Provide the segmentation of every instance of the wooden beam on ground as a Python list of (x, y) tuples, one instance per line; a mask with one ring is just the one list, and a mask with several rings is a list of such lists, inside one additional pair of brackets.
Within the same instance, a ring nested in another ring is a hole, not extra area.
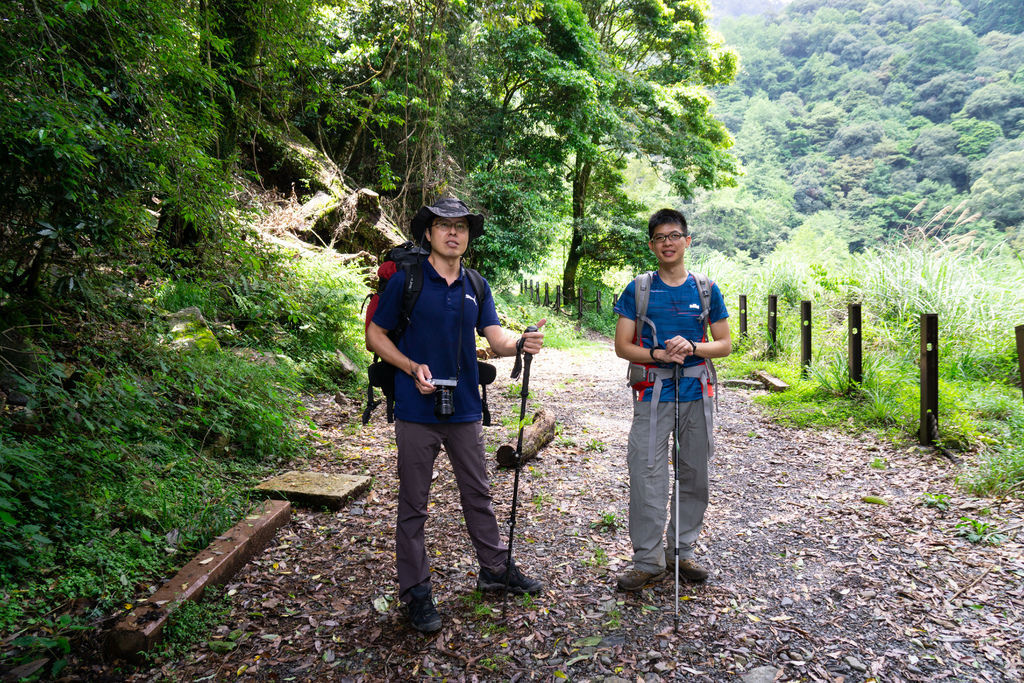
[(135, 659), (158, 643), (169, 615), (185, 601), (198, 599), (207, 587), (225, 583), (256, 553), (265, 547), (279, 528), (290, 520), (291, 506), (287, 501), (263, 501), (255, 511), (222, 535), (184, 567), (164, 586), (129, 612), (107, 635), (105, 646), (108, 656)]
[(760, 370), (755, 373), (755, 375), (760, 382), (771, 392), (780, 392), (790, 389), (789, 385), (780, 379), (770, 375), (767, 371)]
[[(534, 414), (532, 423), (523, 429), (523, 441), (520, 466), (537, 455), (542, 448), (553, 440), (555, 427), (555, 416), (550, 410), (542, 409)], [(504, 468), (511, 468), (515, 466), (515, 445), (501, 445), (496, 454), (498, 465)]]

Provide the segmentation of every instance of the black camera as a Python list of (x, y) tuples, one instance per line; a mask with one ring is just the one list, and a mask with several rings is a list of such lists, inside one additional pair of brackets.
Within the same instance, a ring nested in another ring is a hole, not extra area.
[(441, 420), (446, 420), (451, 418), (454, 414), (454, 390), (457, 385), (457, 379), (441, 379), (431, 378), (429, 381), (436, 387), (435, 394), (434, 415)]

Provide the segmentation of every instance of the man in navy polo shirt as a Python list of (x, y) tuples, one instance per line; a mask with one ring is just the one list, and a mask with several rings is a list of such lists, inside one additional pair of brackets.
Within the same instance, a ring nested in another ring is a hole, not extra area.
[[(514, 564), (506, 568), (507, 546), (502, 542), (493, 509), (486, 470), (474, 327), (498, 356), (515, 356), (518, 338), (507, 333), (500, 326), (489, 286), (476, 293), (460, 261), (471, 239), (483, 234), (483, 216), (472, 212), (458, 199), (442, 198), (435, 205), (422, 207), (410, 223), (413, 237), (431, 251), (423, 264), (423, 287), (397, 346), (386, 334), (399, 324), (406, 274), (401, 269), (390, 279), (365, 334), (370, 349), (395, 368), (395, 431), (398, 450), (399, 496), (396, 545), (400, 598), (407, 606), (411, 625), (422, 632), (437, 631), (442, 623), (433, 603), (424, 532), (433, 466), (442, 444), (446, 449), (459, 487), (464, 519), (480, 565), (477, 584), (478, 590), (503, 590), (508, 583), (508, 590), (520, 594), (541, 592), (544, 584), (524, 576)], [(542, 319), (537, 331), (523, 334), (523, 351), (535, 355), (543, 346)], [(451, 391), (451, 411), (439, 409), (438, 391)]]

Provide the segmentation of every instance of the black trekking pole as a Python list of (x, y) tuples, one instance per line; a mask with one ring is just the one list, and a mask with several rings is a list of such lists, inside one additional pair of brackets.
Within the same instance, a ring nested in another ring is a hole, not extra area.
[[(522, 383), (518, 438), (514, 456), (514, 466), (515, 470), (512, 506), (510, 515), (504, 593), (501, 618), (505, 619), (510, 578), (512, 567), (512, 554), (518, 497), (518, 493), (521, 465), (524, 423), (527, 400), (529, 393), (528, 388), (532, 358), (532, 354), (526, 353), (521, 366), (521, 359), (525, 337), (521, 337), (518, 341), (516, 347), (516, 361), (511, 374), (512, 379), (518, 378), (522, 369)], [(524, 332), (535, 332), (538, 328), (531, 324)]]
[(674, 494), (674, 574), (675, 596), (674, 603), (675, 607), (674, 624), (674, 632), (678, 634), (679, 612), (679, 499), (678, 464), (680, 451), (679, 446), (679, 390), (678, 386), (680, 365), (676, 362), (673, 367), (674, 403), (673, 450)]

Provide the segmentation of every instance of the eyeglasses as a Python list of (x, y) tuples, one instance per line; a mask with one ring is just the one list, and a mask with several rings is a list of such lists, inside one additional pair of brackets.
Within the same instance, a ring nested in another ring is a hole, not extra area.
[(455, 222), (443, 221), (436, 221), (432, 223), (432, 227), (447, 232), (454, 231), (457, 233), (466, 233), (469, 229), (468, 223), (464, 221)]
[(667, 241), (677, 242), (687, 236), (683, 233), (677, 231), (665, 234), (659, 234), (652, 237), (651, 241), (657, 244), (661, 244)]

